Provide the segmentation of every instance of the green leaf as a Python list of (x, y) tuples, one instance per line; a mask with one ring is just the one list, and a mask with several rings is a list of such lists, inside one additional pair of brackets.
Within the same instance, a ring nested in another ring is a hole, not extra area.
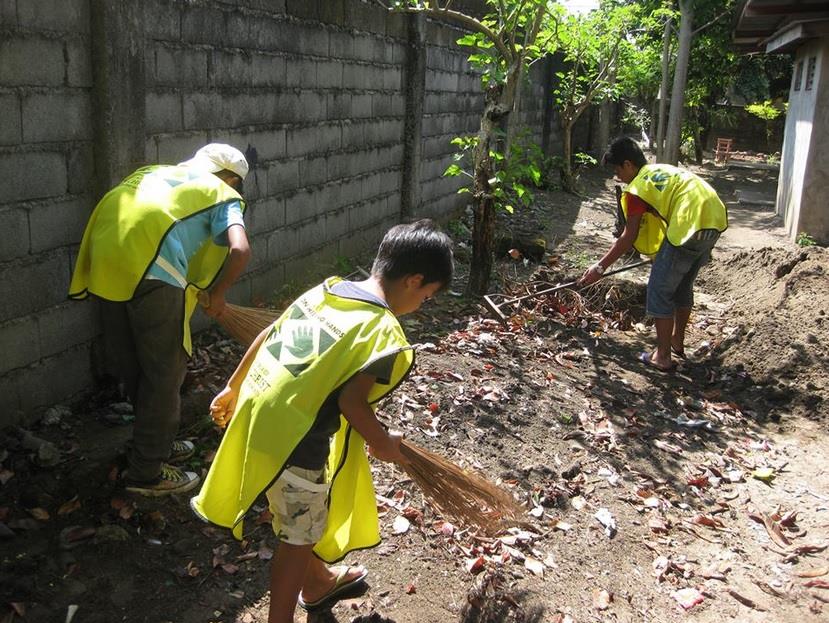
[(463, 172), (462, 168), (456, 164), (452, 164), (447, 167), (448, 168), (444, 171), (443, 176), (457, 176)]

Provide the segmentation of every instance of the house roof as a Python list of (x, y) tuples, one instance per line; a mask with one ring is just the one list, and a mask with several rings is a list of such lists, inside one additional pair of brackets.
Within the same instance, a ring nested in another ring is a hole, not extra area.
[(829, 36), (829, 3), (825, 0), (744, 0), (738, 10), (733, 36), (734, 45), (741, 51), (748, 53), (755, 52), (776, 53), (791, 52), (808, 39)]

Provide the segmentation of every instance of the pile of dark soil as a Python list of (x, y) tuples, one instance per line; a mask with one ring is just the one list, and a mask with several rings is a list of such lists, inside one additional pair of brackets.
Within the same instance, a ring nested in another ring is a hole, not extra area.
[(819, 418), (829, 395), (829, 251), (818, 246), (802, 249), (767, 248), (742, 251), (712, 265), (700, 279), (707, 291), (733, 303), (728, 313), (728, 323), (736, 327), (735, 339), (723, 344), (722, 364), (743, 367), (755, 381), (776, 386), (775, 396), (780, 403), (813, 418)]

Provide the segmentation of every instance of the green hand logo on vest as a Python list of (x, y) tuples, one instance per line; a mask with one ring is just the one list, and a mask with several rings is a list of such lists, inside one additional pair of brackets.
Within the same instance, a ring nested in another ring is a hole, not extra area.
[(310, 366), (315, 360), (335, 343), (336, 338), (326, 331), (319, 321), (309, 318), (305, 314), (297, 305), (293, 305), (288, 311), (288, 318), (278, 327), (274, 327), (266, 339), (266, 349), (283, 367), (295, 377)]
[(667, 186), (670, 176), (667, 172), (657, 170), (650, 173), (646, 173), (643, 177), (643, 181), (650, 181), (656, 190), (662, 192)]

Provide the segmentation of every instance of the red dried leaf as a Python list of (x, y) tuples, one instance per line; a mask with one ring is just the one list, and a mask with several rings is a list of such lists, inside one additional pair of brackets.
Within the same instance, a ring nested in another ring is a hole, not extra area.
[(690, 521), (696, 525), (700, 525), (716, 529), (724, 528), (723, 522), (709, 515), (698, 514)]
[(694, 478), (688, 480), (687, 483), (690, 486), (694, 486), (701, 489), (707, 488), (710, 484), (708, 476), (704, 476), (700, 477)]
[(485, 560), (483, 556), (479, 556), (476, 558), (468, 559), (466, 562), (466, 567), (467, 571), (473, 574), (477, 574), (483, 570), (485, 566)]

